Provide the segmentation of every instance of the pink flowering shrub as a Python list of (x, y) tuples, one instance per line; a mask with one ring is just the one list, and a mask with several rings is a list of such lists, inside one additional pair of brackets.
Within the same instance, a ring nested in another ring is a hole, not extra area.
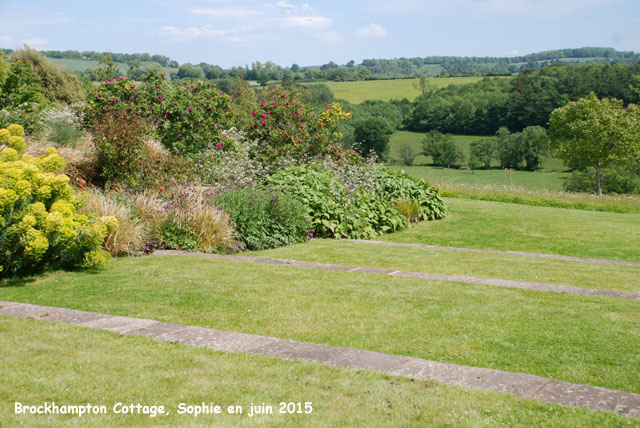
[(258, 149), (260, 157), (266, 158), (271, 160), (283, 157), (305, 161), (315, 157), (323, 157), (327, 154), (336, 160), (342, 159), (359, 158), (353, 150), (346, 150), (339, 144), (342, 136), (337, 130), (342, 123), (351, 117), (350, 113), (343, 112), (340, 104), (334, 103), (328, 106), (320, 113), (315, 112), (312, 107), (306, 105), (286, 93), (268, 93), (262, 101), (257, 102), (254, 108), (250, 113), (252, 122), (247, 131), (247, 136), (251, 139), (259, 142)]
[(136, 83), (122, 76), (104, 81), (88, 98), (87, 106), (85, 110), (85, 122), (89, 127), (101, 119), (109, 112), (120, 111), (137, 115), (153, 125), (157, 125), (161, 117), (163, 102), (173, 89), (162, 73), (150, 72), (143, 77), (143, 82)]
[(214, 85), (204, 82), (188, 83), (175, 89), (169, 98), (164, 101), (162, 105), (161, 120), (157, 130), (162, 144), (173, 152), (182, 155), (193, 155), (208, 149), (227, 150), (230, 145), (228, 140), (222, 132), (232, 126), (231, 99), (229, 95), (218, 90)]

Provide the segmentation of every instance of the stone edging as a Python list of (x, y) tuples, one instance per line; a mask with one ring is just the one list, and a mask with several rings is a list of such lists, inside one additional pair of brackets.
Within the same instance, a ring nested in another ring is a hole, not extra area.
[(391, 241), (365, 240), (351, 239), (345, 239), (345, 241), (352, 242), (370, 244), (405, 247), (422, 248), (436, 250), (467, 252), (478, 253), (506, 255), (511, 255), (528, 257), (582, 262), (636, 266), (640, 266), (640, 262), (634, 262), (619, 260), (591, 258), (578, 257), (553, 254), (528, 252), (505, 250), (507, 251), (496, 250), (468, 248), (420, 244), (395, 242)]
[(170, 342), (203, 347), (219, 351), (248, 353), (292, 360), (300, 360), (353, 369), (363, 369), (421, 380), (435, 381), (450, 385), (510, 394), (520, 397), (550, 403), (614, 412), (630, 417), (640, 417), (640, 394), (586, 385), (557, 381), (533, 375), (451, 364), (398, 355), (387, 354), (350, 348), (295, 341), (255, 335), (222, 331), (194, 326), (188, 326), (157, 321), (21, 303), (0, 301), (0, 314), (15, 317), (72, 324), (98, 330), (104, 330), (126, 335), (139, 335)]
[(368, 273), (402, 277), (408, 277), (432, 280), (487, 285), (503, 287), (555, 292), (602, 297), (620, 298), (640, 301), (640, 294), (634, 293), (626, 293), (609, 290), (582, 288), (578, 287), (544, 283), (529, 282), (489, 278), (483, 278), (459, 275), (450, 275), (403, 271), (387, 269), (348, 266), (332, 264), (308, 262), (286, 259), (269, 258), (246, 256), (221, 255), (171, 250), (159, 250), (152, 254), (157, 255), (173, 255), (217, 258), (249, 262), (282, 265), (314, 269)]

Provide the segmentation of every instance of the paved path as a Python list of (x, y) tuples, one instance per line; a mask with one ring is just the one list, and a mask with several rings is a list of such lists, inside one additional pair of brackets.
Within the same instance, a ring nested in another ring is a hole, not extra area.
[(457, 282), (515, 288), (585, 295), (628, 299), (640, 301), (640, 294), (634, 293), (626, 293), (608, 290), (584, 288), (562, 285), (543, 283), (518, 281), (490, 278), (483, 278), (459, 275), (450, 275), (416, 272), (401, 271), (397, 270), (348, 266), (331, 264), (308, 262), (286, 259), (269, 258), (246, 256), (231, 256), (171, 250), (159, 250), (152, 254), (157, 255), (176, 255), (228, 259), (249, 262), (282, 265), (315, 269), (369, 273), (393, 276), (419, 278), (431, 280)]
[(552, 254), (538, 253), (515, 251), (506, 251), (482, 249), (464, 248), (458, 247), (442, 246), (408, 243), (403, 243), (387, 241), (366, 240), (346, 239), (346, 241), (369, 244), (373, 244), (404, 247), (423, 248), (435, 250), (444, 250), (466, 252), (494, 254), (523, 256), (528, 257), (550, 259), (596, 263), (625, 265), (634, 266), (640, 266), (640, 262), (634, 262), (618, 260), (590, 258), (577, 257)]
[(640, 395), (621, 391), (558, 381), (532, 375), (444, 363), (417, 358), (342, 347), (325, 345), (247, 334), (222, 331), (200, 327), (174, 324), (146, 319), (141, 319), (20, 303), (0, 301), (0, 314), (16, 317), (73, 324), (99, 330), (105, 330), (125, 335), (140, 335), (171, 342), (204, 347), (220, 351), (239, 352), (276, 357), (292, 360), (301, 360), (354, 369), (364, 369), (421, 380), (437, 381), (446, 384), (510, 394), (525, 398), (551, 403), (609, 411), (632, 417), (640, 417)]

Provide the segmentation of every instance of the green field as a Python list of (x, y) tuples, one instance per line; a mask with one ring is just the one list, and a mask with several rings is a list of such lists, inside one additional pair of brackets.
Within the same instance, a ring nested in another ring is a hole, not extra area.
[[(520, 187), (533, 190), (546, 190), (559, 191), (563, 189), (564, 182), (570, 173), (564, 172), (562, 161), (555, 158), (549, 158), (545, 159), (542, 170), (533, 172), (527, 171), (516, 171), (511, 173), (498, 169), (499, 163), (495, 159), (491, 166), (497, 169), (485, 170), (451, 169), (429, 166), (432, 161), (430, 156), (418, 155), (414, 161), (414, 165), (410, 167), (403, 165), (400, 161), (399, 150), (404, 144), (409, 144), (416, 154), (422, 152), (422, 140), (425, 134), (412, 132), (398, 131), (391, 136), (389, 147), (389, 165), (395, 169), (403, 170), (411, 175), (422, 178), (431, 183), (447, 183), (483, 186), (489, 185), (498, 186)], [(492, 139), (496, 137), (455, 135), (453, 140), (461, 148), (467, 160), (469, 157), (469, 148), (472, 141), (487, 139)]]
[[(420, 80), (416, 78), (414, 79), (376, 80), (364, 81), (342, 82), (324, 82), (334, 94), (336, 99), (343, 99), (351, 103), (356, 104), (360, 103), (366, 100), (380, 100), (387, 101), (391, 99), (399, 99), (408, 98), (411, 102), (420, 94), (420, 90), (414, 87)], [(483, 77), (443, 77), (441, 78), (429, 78), (428, 82), (434, 84), (439, 88), (445, 87), (454, 84), (460, 84), (473, 83), (483, 79)]]
[[(51, 62), (67, 67), (72, 73), (77, 71), (81, 72), (85, 71), (89, 69), (93, 69), (97, 68), (99, 64), (98, 61), (92, 60), (74, 59), (70, 59), (48, 58)], [(129, 69), (129, 65), (124, 63), (116, 63), (119, 69), (122, 74), (126, 74)], [(168, 73), (173, 72), (177, 72), (176, 68), (163, 67), (163, 71)], [(149, 64), (148, 62), (143, 62), (142, 65)]]

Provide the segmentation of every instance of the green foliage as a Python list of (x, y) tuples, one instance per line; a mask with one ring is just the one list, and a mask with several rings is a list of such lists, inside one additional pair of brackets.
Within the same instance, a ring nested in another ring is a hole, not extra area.
[(94, 144), (99, 156), (100, 175), (104, 183), (117, 182), (130, 187), (139, 187), (145, 178), (144, 174), (145, 148), (145, 139), (149, 133), (149, 124), (136, 113), (129, 113), (125, 111), (116, 110), (105, 113), (94, 125), (91, 130)]
[(205, 77), (205, 73), (203, 71), (200, 67), (196, 67), (190, 63), (185, 63), (179, 67), (177, 74), (178, 79), (202, 79)]
[(437, 166), (446, 166), (447, 168), (458, 165), (464, 162), (464, 154), (460, 148), (455, 143), (451, 135), (449, 134), (442, 134), (437, 131), (430, 131), (425, 137), (422, 142), (423, 146), (423, 154), (426, 156), (432, 156), (433, 164)]
[[(0, 276), (29, 273), (45, 265), (100, 267), (108, 262), (109, 256), (100, 248), (108, 232), (117, 226), (117, 221), (114, 217), (92, 218), (76, 213), (77, 200), (69, 183), (69, 178), (64, 174), (54, 174), (65, 166), (65, 162), (53, 148), (49, 148), (42, 157), (36, 158), (20, 154), (27, 146), (13, 144), (14, 147), (20, 146), (20, 152), (11, 147), (5, 147), (0, 153), (0, 249)], [(22, 139), (23, 131), (20, 127), (13, 126), (7, 130), (12, 136), (8, 139)]]
[(180, 86), (173, 91), (169, 92), (169, 96), (163, 100), (161, 93), (156, 98), (162, 99), (162, 119), (158, 127), (158, 134), (163, 145), (173, 152), (182, 155), (195, 155), (210, 147), (225, 151), (230, 145), (225, 146), (226, 142), (222, 132), (231, 127), (232, 122), (231, 103), (230, 96), (220, 91), (211, 83), (197, 82)]
[(40, 118), (42, 111), (48, 106), (44, 94), (44, 90), (39, 79), (34, 75), (32, 65), (29, 63), (19, 62), (10, 64), (4, 81), (0, 87), (0, 126), (6, 127), (12, 123), (18, 124), (25, 128), (29, 134), (40, 134), (44, 129), (44, 125)]
[(268, 177), (265, 182), (266, 186), (275, 188), (285, 193), (295, 196), (307, 207), (314, 235), (319, 237), (367, 239), (381, 234), (388, 233), (403, 229), (407, 226), (407, 221), (398, 211), (391, 207), (390, 202), (374, 192), (370, 193), (363, 191), (357, 192), (349, 192), (333, 173), (317, 166), (307, 165), (291, 166)]
[(216, 198), (216, 202), (231, 216), (236, 229), (245, 248), (252, 250), (258, 250), (277, 247), (306, 241), (310, 223), (306, 208), (299, 200), (280, 192), (271, 189), (251, 188), (229, 190)]
[(34, 77), (38, 78), (44, 90), (44, 96), (48, 101), (70, 105), (84, 102), (85, 96), (80, 80), (66, 69), (55, 64), (48, 60), (44, 55), (33, 49), (27, 47), (12, 52), (10, 58), (12, 62), (31, 64)]
[(592, 92), (588, 97), (568, 104), (564, 107), (553, 111), (549, 120), (551, 145), (557, 151), (557, 156), (565, 160), (568, 165), (575, 168), (594, 168), (598, 194), (602, 194), (602, 169), (617, 165), (630, 166), (637, 163), (640, 159), (640, 111), (637, 106), (631, 105), (625, 109), (621, 100), (609, 99), (601, 100)]
[(143, 77), (142, 83), (136, 84), (122, 75), (117, 78), (111, 77), (98, 86), (90, 96), (84, 114), (85, 124), (90, 127), (97, 121), (101, 120), (108, 112), (119, 111), (136, 114), (157, 126), (161, 119), (161, 112), (167, 93), (171, 93), (172, 88), (167, 83), (163, 75), (151, 71)]
[(75, 126), (61, 122), (53, 122), (50, 127), (48, 138), (51, 141), (61, 146), (70, 145), (74, 146), (77, 142), (83, 135), (82, 131), (76, 128)]
[[(603, 194), (627, 194), (640, 193), (640, 170), (632, 168), (603, 168), (601, 171), (601, 189)], [(598, 193), (598, 184), (596, 180), (596, 173), (595, 168), (591, 167), (584, 170), (574, 171), (568, 179), (565, 185), (566, 190), (572, 192), (581, 192)]]
[(356, 123), (354, 127), (354, 138), (355, 144), (359, 146), (364, 155), (375, 154), (380, 157), (385, 156), (388, 151), (388, 145), (390, 137), (394, 130), (392, 126), (385, 119), (377, 117), (369, 117)]
[(266, 159), (273, 160), (280, 158), (286, 158), (304, 160), (325, 155), (329, 155), (335, 159), (342, 159), (359, 158), (355, 152), (343, 149), (339, 143), (342, 137), (338, 130), (341, 124), (351, 117), (350, 113), (343, 112), (341, 105), (336, 103), (326, 106), (320, 113), (316, 113), (311, 107), (304, 104), (293, 95), (285, 93), (279, 87), (264, 94), (263, 100), (258, 103), (250, 113), (252, 119), (247, 134), (248, 138), (259, 142), (258, 155)]
[(482, 165), (484, 168), (488, 169), (491, 167), (491, 163), (494, 157), (496, 150), (496, 145), (494, 141), (484, 139), (486, 140), (479, 140), (471, 142), (470, 147), (470, 157), (474, 159), (477, 163)]
[(406, 143), (401, 146), (399, 150), (399, 153), (402, 160), (405, 165), (410, 166), (412, 165), (417, 155), (414, 151), (410, 144)]
[(542, 163), (542, 158), (547, 152), (547, 147), (546, 130), (539, 126), (531, 126), (526, 128), (521, 132), (515, 133), (511, 133), (507, 128), (501, 127), (496, 134), (497, 138), (497, 147), (499, 160), (502, 168), (516, 169), (520, 168), (531, 171), (538, 169)]
[(381, 196), (393, 204), (403, 201), (409, 200), (415, 202), (420, 208), (420, 212), (414, 216), (415, 221), (422, 221), (439, 219), (444, 218), (446, 212), (444, 204), (438, 193), (437, 189), (428, 185), (427, 183), (402, 172), (388, 169), (381, 169), (375, 171), (374, 178), (374, 193)]
[[(165, 206), (160, 215), (156, 212), (151, 216), (159, 219), (152, 222), (159, 223), (160, 246), (164, 248), (212, 253), (226, 253), (238, 250), (238, 246), (232, 220), (222, 209), (213, 206), (210, 195), (198, 189), (186, 187), (179, 190), (172, 200)], [(137, 203), (138, 211), (149, 211), (147, 203)]]
[(161, 226), (161, 240), (162, 244), (165, 248), (188, 251), (197, 251), (198, 247), (198, 237), (196, 231), (187, 224), (177, 221), (177, 218), (173, 216), (169, 216)]

